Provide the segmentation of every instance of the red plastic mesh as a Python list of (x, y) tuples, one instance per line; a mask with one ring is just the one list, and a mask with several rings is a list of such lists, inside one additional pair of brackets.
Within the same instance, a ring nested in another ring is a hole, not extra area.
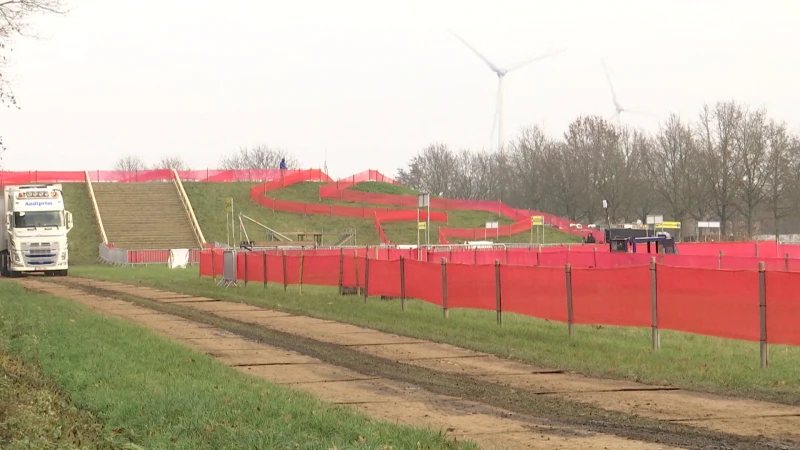
[(495, 266), (491, 265), (475, 266), (477, 265), (447, 264), (447, 296), (449, 309), (462, 308), (496, 310), (496, 285)]
[(651, 322), (650, 273), (649, 267), (630, 267), (613, 269), (572, 269), (573, 315), (573, 322), (579, 324), (597, 324), (644, 327), (650, 326)]
[(800, 298), (797, 293), (798, 286), (800, 286), (800, 273), (774, 272), (765, 273), (766, 293), (767, 341), (776, 344), (800, 345)]
[[(388, 261), (370, 259), (369, 264), (369, 284), (368, 282), (369, 295), (380, 296), (397, 297), (401, 297), (400, 278), (400, 260)], [(409, 283), (408, 278), (406, 283)]]
[(337, 255), (312, 256), (304, 255), (303, 260), (303, 284), (323, 286), (338, 286), (339, 280), (339, 269), (340, 257)]
[(758, 271), (726, 271), (720, 270), (679, 268), (667, 266), (658, 266), (657, 271), (658, 301), (658, 319), (660, 328), (728, 338), (754, 341), (759, 339), (759, 290)]
[(426, 301), (441, 306), (442, 304), (442, 273), (441, 264), (409, 260), (405, 261), (406, 297)]
[(502, 310), (539, 318), (564, 322), (567, 320), (566, 281), (564, 269), (550, 268), (536, 268), (516, 266), (501, 266), (501, 286)]

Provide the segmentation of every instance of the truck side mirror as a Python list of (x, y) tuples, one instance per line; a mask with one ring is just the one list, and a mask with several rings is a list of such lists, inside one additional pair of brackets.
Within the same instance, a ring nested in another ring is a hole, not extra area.
[(65, 215), (67, 228), (68, 232), (73, 226), (73, 217), (70, 211), (65, 211)]

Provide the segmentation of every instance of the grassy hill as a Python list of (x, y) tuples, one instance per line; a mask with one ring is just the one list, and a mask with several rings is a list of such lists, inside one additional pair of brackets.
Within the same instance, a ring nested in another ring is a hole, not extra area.
[(96, 263), (98, 258), (98, 246), (102, 240), (97, 225), (87, 187), (85, 183), (62, 183), (66, 209), (72, 213), (74, 226), (68, 235), (70, 264), (74, 265)]
[[(233, 198), (235, 215), (241, 212), (279, 232), (290, 231), (343, 231), (349, 229), (355, 229), (358, 245), (378, 245), (380, 241), (372, 219), (363, 219), (289, 213), (269, 210), (250, 200), (250, 190), (256, 183), (184, 183), (184, 187), (195, 211), (197, 219), (208, 242), (226, 242), (225, 207), (225, 198)], [(297, 202), (349, 206), (379, 207), (386, 208), (386, 205), (362, 204), (319, 198), (319, 188), (325, 183), (305, 182), (272, 192), (270, 196), (276, 199)], [(484, 226), (487, 221), (498, 221), (502, 226), (511, 223), (510, 219), (486, 212), (476, 211), (452, 211), (448, 213), (450, 223), (446, 225), (432, 222), (430, 233), (431, 243), (438, 243), (438, 226), (471, 228)], [(384, 229), (388, 237), (394, 243), (416, 244), (417, 232), (414, 222), (384, 223)], [(415, 195), (414, 191), (404, 187), (378, 182), (368, 182), (354, 186), (357, 191)], [(544, 242), (580, 242), (574, 236), (547, 229)], [(260, 241), (265, 239), (265, 229), (246, 221), (245, 227), (251, 240)], [(529, 242), (529, 234), (524, 234), (500, 239), (505, 242)], [(237, 230), (234, 242), (240, 241)], [(420, 239), (424, 243), (424, 233)]]

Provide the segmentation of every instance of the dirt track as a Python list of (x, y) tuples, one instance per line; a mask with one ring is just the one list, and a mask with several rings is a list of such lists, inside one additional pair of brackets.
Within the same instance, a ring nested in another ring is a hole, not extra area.
[[(449, 430), (453, 436), (471, 439), (488, 448), (800, 448), (800, 408), (671, 390), (625, 382), (600, 380), (543, 370), (456, 347), (397, 336), (335, 322), (277, 312), (239, 303), (218, 301), (123, 284), (71, 278), (64, 281), (81, 290), (32, 279), (22, 280), (27, 287), (78, 301), (103, 312), (130, 320), (212, 355), (239, 370), (308, 391), (328, 401), (351, 404), (379, 418), (416, 425), (428, 425)], [(221, 325), (247, 337), (274, 343), (283, 350), (175, 316), (166, 315), (122, 300), (87, 294), (87, 289), (94, 293), (115, 296), (194, 319)]]

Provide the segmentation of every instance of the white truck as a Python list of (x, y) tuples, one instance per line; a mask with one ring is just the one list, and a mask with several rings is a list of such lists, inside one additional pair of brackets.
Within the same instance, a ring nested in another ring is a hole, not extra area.
[(44, 272), (48, 276), (66, 276), (68, 272), (68, 245), (67, 234), (73, 227), (72, 214), (65, 210), (62, 188), (61, 184), (31, 184), (28, 185), (5, 186), (0, 207), (0, 275), (7, 277), (17, 277), (24, 273)]

